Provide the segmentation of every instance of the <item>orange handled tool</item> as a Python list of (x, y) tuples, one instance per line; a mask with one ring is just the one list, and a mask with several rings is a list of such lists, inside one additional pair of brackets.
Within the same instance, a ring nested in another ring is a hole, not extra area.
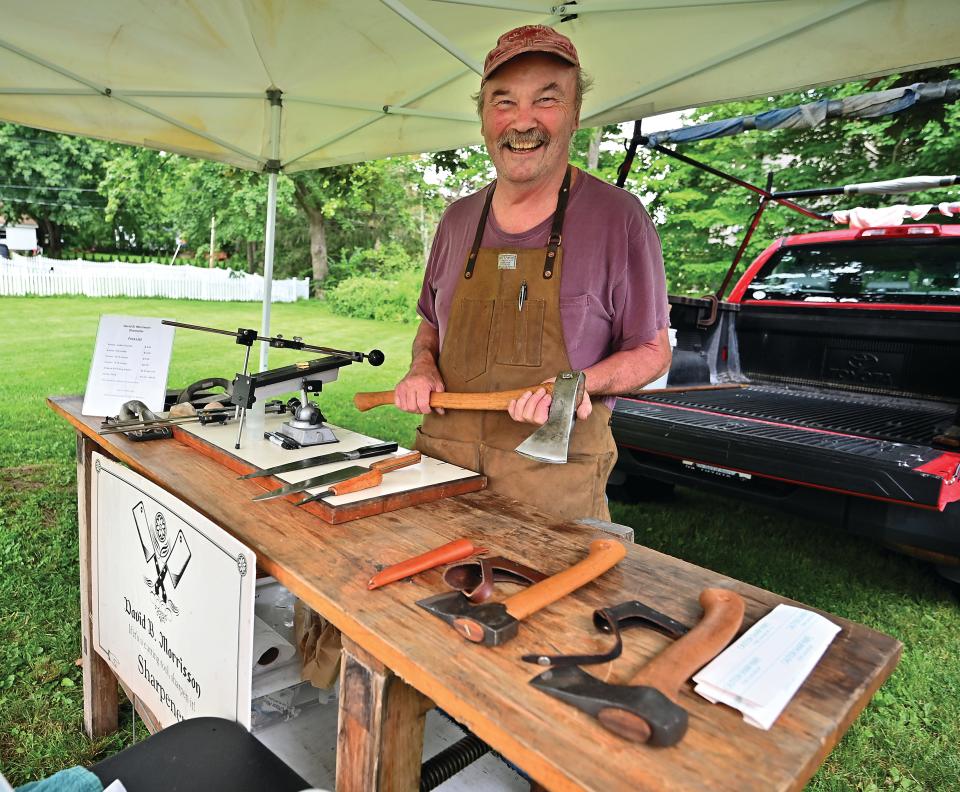
[(699, 599), (705, 614), (696, 626), (661, 652), (649, 662), (624, 686), (601, 681), (577, 666), (556, 667), (531, 680), (533, 686), (596, 717), (604, 727), (628, 740), (660, 746), (673, 745), (683, 738), (688, 726), (688, 714), (677, 702), (679, 688), (691, 676), (721, 651), (736, 634), (742, 622), (745, 608), (744, 600), (735, 592), (723, 589), (704, 589)]
[(541, 581), (502, 602), (490, 602), (474, 605), (460, 592), (440, 594), (415, 603), (449, 624), (468, 640), (492, 646), (501, 644), (515, 636), (521, 620), (544, 608), (598, 577), (617, 564), (626, 554), (626, 548), (619, 542), (607, 539), (598, 539), (591, 542), (588, 556), (565, 570)]
[(421, 459), (421, 452), (415, 451), (401, 456), (393, 457), (372, 463), (367, 471), (351, 478), (332, 484), (328, 489), (320, 493), (313, 495), (295, 504), (299, 506), (327, 497), (347, 494), (375, 487), (381, 484), (385, 473), (419, 463)]
[(368, 586), (369, 590), (409, 577), (420, 572), (463, 559), (483, 551), (475, 547), (468, 539), (458, 539), (414, 557), (385, 568), (369, 579)]
[[(548, 393), (553, 392), (553, 382), (548, 382), (508, 391), (468, 393), (434, 392), (430, 394), (430, 408), (473, 410), (506, 411), (511, 400), (516, 399), (524, 394), (542, 388)], [(354, 404), (359, 411), (366, 411), (375, 407), (394, 404), (394, 390), (375, 392), (357, 392), (354, 397)], [(636, 395), (640, 397), (668, 393), (681, 393), (693, 391), (737, 389), (744, 386), (739, 383), (725, 383), (715, 385), (675, 386), (639, 391)]]

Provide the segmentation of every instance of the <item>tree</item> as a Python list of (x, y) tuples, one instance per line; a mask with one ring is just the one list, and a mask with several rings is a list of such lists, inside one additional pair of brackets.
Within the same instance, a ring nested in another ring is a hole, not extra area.
[(58, 255), (64, 245), (81, 246), (90, 244), (96, 239), (109, 237), (110, 230), (104, 219), (103, 211), (105, 200), (98, 190), (103, 174), (103, 164), (109, 157), (114, 147), (102, 141), (56, 134), (5, 123), (0, 126), (0, 183), (0, 212), (11, 222), (17, 222), (22, 218), (32, 218), (38, 223), (38, 243), (51, 255)]
[[(843, 119), (827, 121), (816, 129), (748, 133), (681, 146), (685, 154), (761, 187), (772, 172), (776, 191), (829, 186), (913, 175), (956, 172), (956, 147), (960, 129), (960, 108), (955, 104), (932, 103), (875, 119)], [(637, 194), (652, 194), (651, 213), (658, 222), (670, 286), (675, 291), (700, 294), (718, 287), (757, 205), (755, 195), (699, 170), (640, 148), (634, 169)], [(960, 70), (943, 68), (741, 102), (729, 103), (692, 111), (691, 121), (702, 122), (742, 115), (920, 82), (932, 82), (960, 76)], [(767, 209), (744, 258), (748, 262), (773, 240), (786, 234), (829, 229), (829, 224), (809, 219), (787, 209), (772, 206)], [(876, 206), (892, 202), (888, 196), (859, 196), (853, 201), (835, 196), (799, 201), (803, 205), (822, 212), (859, 205)], [(892, 199), (923, 203), (943, 201), (943, 193), (929, 192)]]
[(421, 249), (423, 245), (422, 225), (436, 216), (436, 198), (432, 189), (423, 181), (424, 164), (419, 157), (399, 157), (298, 173), (292, 177), (295, 202), (308, 221), (313, 284), (318, 291), (330, 270), (330, 249), (345, 253), (357, 248), (378, 248), (389, 239), (410, 252)]
[[(208, 253), (211, 218), (216, 217), (216, 246), (247, 259), (247, 269), (254, 272), (259, 261), (255, 249), (264, 239), (267, 193), (267, 182), (264, 176), (217, 163), (187, 158), (175, 154), (123, 147), (106, 166), (106, 173), (101, 189), (107, 197), (106, 218), (112, 222), (127, 245), (144, 251), (172, 253), (178, 237), (201, 255)], [(278, 183), (277, 215), (278, 223), (295, 215), (291, 182), (281, 178)]]

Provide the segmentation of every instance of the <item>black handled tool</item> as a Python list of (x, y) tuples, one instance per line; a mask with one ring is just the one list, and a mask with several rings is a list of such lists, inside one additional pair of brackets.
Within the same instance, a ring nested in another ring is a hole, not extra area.
[(397, 451), (399, 445), (395, 442), (389, 442), (365, 446), (351, 451), (339, 451), (295, 461), (270, 468), (249, 473), (240, 477), (242, 479), (250, 479), (263, 476), (272, 475), (343, 461), (348, 461), (387, 454)]

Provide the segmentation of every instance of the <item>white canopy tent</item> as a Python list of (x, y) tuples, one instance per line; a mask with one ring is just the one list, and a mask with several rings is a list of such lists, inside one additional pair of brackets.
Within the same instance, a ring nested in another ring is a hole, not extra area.
[[(396, 154), (451, 149), (481, 140), (471, 95), (478, 89), (481, 61), (500, 33), (520, 24), (543, 23), (556, 26), (573, 40), (595, 85), (583, 104), (582, 125), (591, 126), (640, 118), (672, 110), (960, 61), (960, 2), (956, 0), (581, 0), (562, 5), (526, 0), (223, 0), (136, 2), (127, 0), (0, 0), (0, 119), (34, 127), (101, 138), (210, 159), (269, 174), (264, 276), (272, 278), (276, 175)], [(262, 333), (269, 334), (269, 293), (265, 296)], [(262, 345), (261, 367), (265, 367), (267, 346)]]

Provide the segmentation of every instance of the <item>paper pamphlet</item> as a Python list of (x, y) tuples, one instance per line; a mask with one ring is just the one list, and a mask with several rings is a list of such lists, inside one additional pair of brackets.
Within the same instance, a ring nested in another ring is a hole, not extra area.
[(695, 692), (714, 703), (721, 702), (741, 711), (746, 722), (763, 729), (769, 729), (812, 670), (841, 628), (818, 614), (801, 608), (780, 604), (694, 676)]
[(157, 412), (163, 410), (168, 371), (174, 337), (174, 328), (160, 323), (162, 319), (113, 315), (101, 315), (100, 322), (81, 414), (88, 416), (112, 416), (118, 413), (124, 402), (135, 399), (141, 401), (151, 410)]

